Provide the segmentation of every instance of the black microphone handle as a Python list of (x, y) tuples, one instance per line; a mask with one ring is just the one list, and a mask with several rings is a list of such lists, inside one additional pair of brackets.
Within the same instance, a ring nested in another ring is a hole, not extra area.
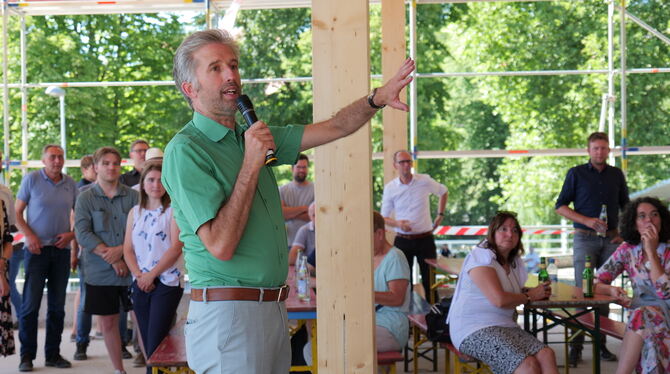
[[(255, 111), (252, 107), (245, 107), (244, 111), (242, 111), (242, 115), (244, 118), (247, 124), (246, 128), (248, 129), (252, 124), (258, 121)], [(267, 149), (265, 157), (265, 165), (271, 166), (277, 163), (277, 157), (276, 157), (273, 149)]]
[(246, 128), (248, 129), (252, 124), (258, 121), (257, 117), (253, 108), (249, 108), (242, 112), (242, 115), (245, 120), (247, 124)]

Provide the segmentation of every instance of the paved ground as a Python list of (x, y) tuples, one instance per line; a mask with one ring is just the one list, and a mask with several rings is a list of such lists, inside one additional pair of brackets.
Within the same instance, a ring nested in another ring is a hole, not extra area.
[[(69, 331), (63, 335), (63, 342), (61, 346), (63, 356), (73, 363), (73, 367), (69, 369), (44, 368), (44, 359), (43, 352), (39, 352), (37, 358), (34, 362), (35, 366), (34, 373), (49, 374), (113, 374), (113, 369), (109, 360), (102, 340), (93, 340), (89, 348), (89, 361), (75, 361), (71, 360), (75, 347), (74, 343), (69, 343)], [(0, 358), (0, 374), (16, 374), (19, 362), (18, 354), (4, 358)], [(584, 362), (580, 364), (578, 368), (569, 370), (574, 374), (591, 374), (591, 356), (590, 347), (586, 346), (584, 353)], [(133, 368), (130, 360), (124, 360), (128, 374), (145, 374), (145, 368)], [(616, 363), (602, 362), (601, 373), (613, 373), (616, 368)], [(563, 372), (563, 358), (562, 354), (563, 350), (560, 345), (552, 346), (556, 351), (561, 372)], [(432, 365), (425, 361), (420, 361), (420, 373), (432, 373)], [(608, 346), (612, 352), (618, 353), (620, 348), (620, 341), (608, 340)], [(437, 373), (444, 373), (444, 356), (441, 351), (439, 358), (439, 364)], [(39, 334), (40, 346), (43, 346), (44, 330), (40, 329)], [(398, 373), (404, 373), (402, 363), (397, 365)]]
[[(88, 350), (89, 361), (77, 361), (71, 360), (75, 350), (75, 343), (70, 343), (69, 336), (70, 335), (69, 328), (63, 335), (63, 339), (61, 345), (61, 355), (72, 362), (73, 367), (69, 369), (46, 368), (44, 365), (44, 354), (43, 349), (45, 330), (41, 328), (38, 333), (39, 347), (41, 347), (41, 351), (38, 349), (37, 359), (33, 361), (35, 373), (50, 374), (88, 374), (92, 373), (99, 374), (113, 374), (114, 370), (108, 357), (107, 352), (102, 339), (92, 340)], [(14, 374), (18, 373), (19, 357), (17, 354), (3, 358), (0, 357), (0, 374)], [(128, 374), (144, 374), (146, 368), (132, 368), (132, 359), (124, 360), (125, 367)], [(15, 338), (18, 343), (18, 332), (15, 332)]]
[[(69, 341), (70, 328), (66, 326), (61, 346), (62, 354), (65, 358), (71, 361), (74, 366), (70, 369), (57, 369), (44, 367), (44, 352), (38, 350), (38, 356), (34, 363), (35, 367), (34, 372), (44, 374), (112, 374), (114, 370), (108, 357), (103, 341), (99, 339), (92, 340), (88, 350), (89, 360), (85, 361), (77, 361), (71, 360), (75, 350), (75, 344)], [(4, 358), (0, 357), (0, 374), (18, 374), (19, 355), (14, 355)], [(592, 374), (590, 345), (586, 345), (584, 353), (584, 361), (576, 369), (571, 367), (570, 372), (574, 374)], [(420, 359), (419, 368), (420, 373), (444, 373), (444, 354), (442, 350), (439, 355), (438, 372), (432, 372), (432, 364)], [(564, 373), (563, 345), (551, 345), (557, 355), (560, 372)], [(128, 374), (145, 374), (145, 368), (132, 368), (132, 359), (123, 360)], [(601, 373), (615, 373), (616, 363), (602, 361)], [(618, 354), (622, 342), (609, 338), (607, 347), (613, 352)], [(185, 296), (178, 310), (178, 316), (185, 316), (188, 308), (187, 298)], [(39, 347), (43, 347), (45, 328), (40, 328), (38, 335)], [(559, 275), (563, 281), (568, 281), (572, 271), (561, 269), (563, 273)], [(398, 363), (397, 368), (397, 373), (405, 373), (403, 363)], [(65, 311), (68, 315), (72, 308), (69, 304)], [(15, 337), (18, 346), (18, 332), (15, 332)], [(560, 336), (555, 339), (559, 340), (563, 330), (559, 330)], [(70, 321), (71, 317), (66, 315), (66, 321)]]

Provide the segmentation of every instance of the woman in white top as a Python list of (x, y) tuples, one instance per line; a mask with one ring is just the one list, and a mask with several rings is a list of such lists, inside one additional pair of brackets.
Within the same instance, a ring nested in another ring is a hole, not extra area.
[(554, 351), (520, 328), (516, 321), (516, 307), (527, 302), (544, 299), (550, 295), (551, 291), (549, 284), (543, 284), (531, 289), (523, 287), (528, 278), (522, 258), (523, 248), (521, 241), (522, 231), (514, 212), (498, 212), (492, 219), (488, 228), (487, 238), (476, 246), (466, 258), (461, 271), (448, 317), (452, 342), (462, 353), (472, 356), (485, 363), (496, 373), (558, 373)]
[[(124, 243), (124, 258), (134, 279), (131, 289), (131, 296), (147, 358), (151, 355), (169, 331), (183, 292), (181, 284), (182, 272), (176, 264), (181, 255), (183, 243), (179, 241), (179, 230), (173, 217), (170, 198), (161, 182), (162, 161), (148, 161), (144, 166), (140, 179), (140, 203), (129, 212)], [(147, 373), (151, 372), (147, 366)]]

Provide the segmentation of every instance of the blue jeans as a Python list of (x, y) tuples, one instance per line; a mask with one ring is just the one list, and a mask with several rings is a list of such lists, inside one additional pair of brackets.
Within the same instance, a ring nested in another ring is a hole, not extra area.
[(21, 345), (20, 355), (35, 360), (37, 348), (38, 314), (40, 308), (45, 282), (47, 287), (47, 304), (45, 352), (45, 358), (52, 358), (60, 353), (60, 345), (64, 322), (66, 289), (68, 284), (70, 261), (70, 250), (57, 248), (53, 246), (42, 247), (40, 255), (35, 255), (26, 250), (24, 259), (25, 271), (25, 282), (19, 333)]
[(92, 325), (92, 315), (84, 311), (86, 293), (84, 269), (80, 264), (78, 272), (80, 281), (79, 283), (80, 289), (80, 301), (77, 312), (77, 322), (76, 343), (79, 344), (83, 343), (88, 344), (90, 340), (89, 336), (91, 331)]
[[(142, 340), (147, 358), (149, 358), (168, 333), (170, 329), (183, 293), (183, 288), (176, 286), (169, 286), (165, 285), (159, 281), (155, 282), (155, 289), (147, 294), (139, 289), (135, 280), (131, 287), (132, 292), (131, 296)], [(147, 366), (147, 373), (151, 374), (151, 368)]]
[(602, 266), (616, 250), (620, 244), (618, 243), (610, 243), (614, 236), (602, 237), (575, 232), (573, 242), (573, 258), (575, 277), (575, 286), (581, 288), (582, 286), (582, 274), (585, 267), (585, 257), (590, 255), (592, 267), (594, 271)]
[(17, 289), (15, 281), (20, 268), (21, 262), (23, 262), (25, 254), (24, 253), (23, 245), (16, 245), (13, 249), (13, 254), (9, 261), (9, 273), (8, 273), (10, 289), (10, 298), (13, 305), (16, 311), (17, 320), (18, 319), (21, 311), (22, 303), (22, 295)]
[[(92, 315), (84, 311), (85, 300), (86, 296), (85, 277), (84, 267), (79, 266), (80, 290), (80, 303), (77, 312), (77, 321), (76, 344), (84, 344), (88, 345), (90, 341), (90, 334), (92, 327)], [(127, 330), (127, 312), (120, 311), (119, 326), (122, 343), (124, 346), (129, 340)]]
[[(585, 257), (590, 255), (591, 265), (594, 270), (594, 275), (596, 270), (602, 266), (617, 249), (620, 243), (610, 243), (614, 236), (602, 237), (575, 232), (573, 240), (573, 260), (575, 276), (575, 287), (582, 288), (582, 274), (585, 267)], [(573, 340), (571, 346), (580, 350), (584, 340), (584, 334), (581, 334)], [(609, 313), (609, 305), (599, 307), (600, 315), (607, 317)]]

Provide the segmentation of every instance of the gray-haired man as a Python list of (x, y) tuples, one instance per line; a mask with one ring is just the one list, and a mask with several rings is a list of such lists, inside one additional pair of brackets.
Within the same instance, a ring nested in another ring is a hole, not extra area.
[(236, 44), (226, 32), (221, 30), (207, 30), (192, 34), (184, 40), (175, 55), (174, 77), (177, 86), (195, 112), (193, 118), (169, 143), (164, 156), (163, 183), (172, 199), (175, 218), (181, 230), (186, 264), (192, 286), (188, 320), (185, 328), (187, 358), (190, 367), (198, 373), (287, 373), (290, 365), (290, 351), (285, 301), (287, 290), (283, 285), (287, 275), (287, 241), (278, 190), (272, 169), (264, 166), (266, 150), (274, 149), (280, 164), (294, 164), (299, 152), (351, 134), (362, 126), (384, 105), (404, 110), (409, 108), (399, 100), (399, 93), (410, 81), (414, 63), (411, 59), (406, 60), (396, 75), (366, 98), (362, 97), (341, 110), (332, 118), (317, 124), (302, 126), (269, 127), (260, 120), (245, 131), (235, 122), (236, 100), (241, 95), (241, 79), (238, 68), (239, 56)]

